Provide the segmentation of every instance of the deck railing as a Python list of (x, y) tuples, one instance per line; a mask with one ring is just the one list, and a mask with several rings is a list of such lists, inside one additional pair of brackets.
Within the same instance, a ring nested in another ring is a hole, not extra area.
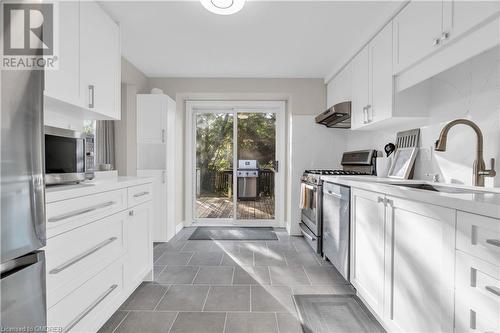
[[(232, 170), (225, 170), (221, 171), (211, 171), (203, 173), (204, 181), (204, 186), (198, 188), (198, 194), (213, 194), (222, 195), (230, 197), (232, 195), (232, 191), (233, 174)], [(258, 186), (257, 191), (259, 196), (274, 197), (274, 190), (275, 182), (274, 171), (270, 169), (259, 169)], [(200, 169), (197, 169), (197, 180), (199, 184), (201, 181), (201, 173)]]

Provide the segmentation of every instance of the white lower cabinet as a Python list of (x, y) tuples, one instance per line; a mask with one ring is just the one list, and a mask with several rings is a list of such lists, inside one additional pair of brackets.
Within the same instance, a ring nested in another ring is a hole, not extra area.
[(457, 251), (456, 258), (456, 299), (455, 332), (500, 332), (500, 267), (492, 264), (461, 251)]
[(49, 308), (56, 303), (72, 290), (78, 287), (84, 282), (117, 259), (125, 253), (126, 236), (124, 232), (127, 221), (127, 215), (124, 211), (96, 222), (85, 225), (75, 230), (50, 239), (45, 249), (46, 257), (47, 283), (47, 304)]
[(384, 262), (385, 216), (385, 207), (381, 203), (385, 195), (356, 189), (352, 191), (352, 221), (351, 225), (353, 237), (351, 237), (352, 241), (352, 253), (354, 254), (351, 258), (351, 282), (357, 290), (359, 294), (371, 309), (378, 313), (382, 313), (383, 309), (384, 285), (384, 271), (385, 267)]
[(389, 332), (453, 332), (454, 290), (455, 215), (454, 210), (428, 204), (392, 197), (385, 194), (356, 189), (352, 189), (351, 201), (352, 205), (351, 218), (352, 233), (351, 258), (351, 281), (359, 296), (378, 318)]
[(130, 209), (126, 228), (128, 237), (127, 242), (127, 253), (125, 269), (126, 285), (126, 289), (134, 289), (143, 281), (146, 274), (152, 270), (152, 256), (151, 223), (152, 208), (150, 203), (145, 203)]
[(116, 262), (89, 280), (77, 289), (72, 292), (48, 310), (47, 317), (47, 322), (49, 327), (60, 328), (62, 332), (96, 332), (107, 319), (116, 309), (116, 304), (119, 303), (124, 294), (123, 267), (122, 262)]
[(396, 332), (453, 332), (453, 290), (454, 286), (455, 214), (454, 210), (441, 207), (388, 196), (386, 202), (387, 233), (386, 244), (385, 306), (384, 321), (389, 330)]
[(152, 197), (151, 182), (109, 191), (97, 192), (92, 194), (60, 201), (49, 202), (47, 206), (49, 227), (53, 223), (54, 229), (48, 236), (46, 250), (47, 312), (48, 325), (66, 332), (96, 332), (139, 285), (142, 281), (151, 277), (153, 265), (152, 254), (153, 243), (151, 238), (152, 212), (151, 203)]

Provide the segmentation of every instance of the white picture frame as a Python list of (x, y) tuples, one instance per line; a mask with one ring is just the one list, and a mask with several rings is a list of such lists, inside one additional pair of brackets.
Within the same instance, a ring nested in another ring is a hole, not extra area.
[(398, 148), (395, 153), (394, 157), (393, 162), (389, 170), (388, 175), (389, 178), (404, 179), (408, 179), (415, 161), (418, 149), (415, 146), (410, 148)]

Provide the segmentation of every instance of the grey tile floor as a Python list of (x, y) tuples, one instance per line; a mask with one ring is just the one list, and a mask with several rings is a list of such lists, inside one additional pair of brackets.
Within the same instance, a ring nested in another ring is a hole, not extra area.
[(279, 241), (205, 241), (187, 240), (195, 228), (185, 228), (168, 243), (156, 243), (154, 249), (154, 282), (144, 282), (98, 332), (134, 333), (138, 332), (189, 333), (213, 332), (218, 333), (254, 332), (259, 333), (298, 333), (302, 331), (293, 300), (293, 294), (343, 294), (352, 292), (351, 288), (330, 263), (317, 256), (301, 237), (290, 237), (284, 229), (276, 229)]

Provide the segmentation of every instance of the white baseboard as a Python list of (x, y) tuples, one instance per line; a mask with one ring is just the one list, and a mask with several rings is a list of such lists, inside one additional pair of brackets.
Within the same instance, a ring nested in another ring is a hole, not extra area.
[(180, 222), (180, 223), (176, 225), (176, 230), (175, 232), (176, 234), (180, 232), (184, 227), (184, 222)]

